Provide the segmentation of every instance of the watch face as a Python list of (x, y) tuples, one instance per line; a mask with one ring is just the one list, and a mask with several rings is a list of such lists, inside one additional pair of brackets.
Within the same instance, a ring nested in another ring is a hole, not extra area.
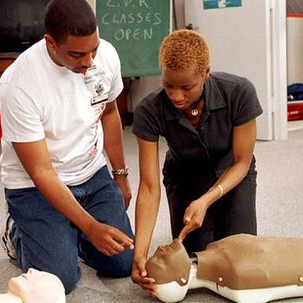
[(123, 175), (127, 176), (129, 172), (128, 166), (127, 168), (126, 166), (123, 170)]

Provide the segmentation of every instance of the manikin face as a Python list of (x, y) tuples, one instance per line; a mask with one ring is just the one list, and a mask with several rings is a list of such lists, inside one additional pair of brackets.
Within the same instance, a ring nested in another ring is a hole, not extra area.
[(154, 278), (157, 284), (161, 284), (170, 282), (175, 281), (181, 285), (187, 284), (191, 265), (191, 261), (185, 249), (180, 240), (176, 239), (170, 244), (163, 246), (159, 246), (156, 251), (154, 255), (148, 260), (146, 264), (146, 268), (148, 276)]
[(83, 36), (81, 37), (68, 35), (65, 42), (58, 44), (55, 41), (50, 35), (46, 34), (45, 38), (49, 54), (51, 58), (57, 65), (66, 67), (68, 69), (76, 73), (84, 73), (91, 66), (96, 55), (97, 50), (100, 42), (98, 33), (97, 29), (92, 35), (88, 36)]
[(52, 303), (59, 302), (57, 301), (65, 295), (64, 288), (60, 280), (54, 275), (46, 272), (42, 272), (34, 269), (29, 269), (27, 273), (19, 276), (15, 278), (10, 279), (8, 285), (8, 291), (16, 296), (21, 298), (24, 303), (42, 302), (45, 303)]
[(167, 69), (162, 69), (162, 85), (165, 90), (167, 95), (177, 109), (184, 111), (201, 98), (203, 90), (204, 82), (209, 76), (209, 69), (203, 74), (198, 74), (192, 70), (178, 71)]

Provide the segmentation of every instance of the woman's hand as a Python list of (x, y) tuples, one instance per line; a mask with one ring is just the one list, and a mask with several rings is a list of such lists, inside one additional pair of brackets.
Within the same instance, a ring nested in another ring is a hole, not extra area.
[(140, 286), (148, 293), (154, 298), (157, 296), (155, 281), (154, 279), (147, 276), (147, 272), (145, 268), (146, 258), (144, 257), (135, 257), (134, 260), (132, 269), (132, 273), (131, 277), (132, 281)]
[(187, 234), (198, 228), (202, 226), (205, 215), (207, 210), (207, 207), (200, 198), (196, 200), (192, 201), (185, 211), (183, 219), (185, 226), (181, 231), (178, 237), (181, 241), (183, 241)]

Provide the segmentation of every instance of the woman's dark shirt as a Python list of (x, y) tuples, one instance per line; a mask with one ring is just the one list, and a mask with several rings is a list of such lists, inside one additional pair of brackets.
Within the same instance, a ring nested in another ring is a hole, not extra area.
[[(181, 173), (192, 172), (205, 172), (207, 175), (210, 171), (214, 171), (217, 177), (233, 162), (232, 145), (233, 127), (244, 124), (262, 114), (262, 109), (253, 84), (245, 78), (221, 72), (210, 73), (210, 77), (205, 81), (203, 94), (205, 103), (199, 125), (196, 129), (192, 126), (181, 110), (175, 108), (162, 88), (155, 91), (149, 95), (140, 102), (135, 109), (134, 118), (133, 133), (141, 139), (149, 141), (158, 141), (160, 135), (166, 138), (169, 149), (166, 156), (165, 169), (169, 171)], [(253, 157), (250, 169), (254, 169), (254, 165), (255, 161)]]

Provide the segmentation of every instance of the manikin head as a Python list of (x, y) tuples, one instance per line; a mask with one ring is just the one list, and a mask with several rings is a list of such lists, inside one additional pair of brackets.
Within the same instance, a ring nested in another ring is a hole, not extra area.
[(8, 283), (8, 293), (0, 295), (0, 303), (31, 303), (35, 302), (52, 303), (65, 303), (65, 290), (62, 283), (58, 277), (52, 274), (46, 272), (40, 271), (33, 269), (29, 269), (27, 273), (21, 275), (15, 278), (10, 279)]
[(159, 246), (156, 251), (154, 255), (147, 261), (146, 265), (146, 269), (149, 277), (155, 278), (156, 284), (162, 284), (174, 281), (178, 283), (181, 286), (188, 284), (191, 265), (191, 260), (188, 255), (185, 249), (180, 240), (176, 239), (170, 244), (163, 246)]

